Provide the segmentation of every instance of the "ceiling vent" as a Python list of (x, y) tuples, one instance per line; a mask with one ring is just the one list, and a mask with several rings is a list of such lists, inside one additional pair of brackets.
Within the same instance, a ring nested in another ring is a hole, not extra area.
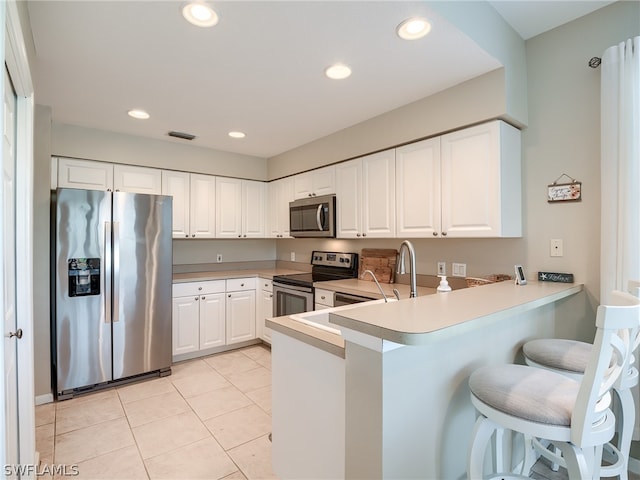
[(187, 140), (191, 141), (192, 140), (196, 138), (195, 135), (190, 134), (188, 133), (173, 131), (169, 131), (168, 134), (169, 136)]

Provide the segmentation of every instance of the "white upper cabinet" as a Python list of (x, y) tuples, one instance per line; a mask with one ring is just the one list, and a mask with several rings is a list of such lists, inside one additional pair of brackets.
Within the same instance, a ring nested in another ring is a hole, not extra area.
[(267, 200), (266, 195), (266, 183), (259, 181), (242, 180), (242, 230), (243, 238), (265, 238), (265, 205)]
[(189, 238), (191, 234), (190, 227), (190, 174), (185, 172), (169, 171), (162, 171), (162, 194), (173, 196), (172, 209), (172, 226), (173, 238)]
[(521, 218), (521, 151), (519, 130), (501, 121), (495, 121), (448, 134), (441, 137), (442, 220), (441, 235), (449, 237), (517, 237), (522, 235)]
[(58, 158), (58, 177), (57, 186), (60, 188), (69, 188), (111, 191), (113, 190), (113, 164), (101, 162), (63, 158)]
[(214, 238), (216, 225), (216, 181), (217, 177), (209, 175), (195, 174), (190, 174), (190, 229), (192, 238)]
[(336, 165), (337, 238), (395, 238), (395, 150), (388, 150)]
[(290, 238), (289, 213), (289, 202), (294, 201), (294, 182), (292, 177), (285, 178), (270, 182), (267, 187), (268, 191), (267, 214), (268, 223), (267, 230), (267, 236), (273, 238)]
[(396, 149), (396, 200), (397, 236), (401, 238), (410, 237), (426, 237), (439, 236), (441, 231), (441, 190), (440, 167), (440, 137), (410, 144)]
[(172, 171), (162, 171), (162, 194), (173, 196), (173, 238), (215, 238), (215, 191), (216, 185), (214, 176)]
[(294, 176), (294, 198), (296, 199), (331, 194), (336, 193), (335, 176), (335, 166), (328, 166)]
[(117, 191), (147, 194), (161, 194), (162, 190), (161, 170), (153, 168), (115, 164), (113, 167), (113, 189)]
[(221, 238), (265, 238), (265, 214), (266, 188), (264, 182), (244, 180), (234, 178), (218, 177), (216, 183), (216, 213), (217, 217), (216, 228), (216, 237)]
[(469, 238), (490, 237), (521, 237), (521, 218), (520, 131), (501, 121), (494, 121), (431, 139), (396, 148), (397, 237), (465, 237)]
[(93, 161), (64, 158), (57, 158), (57, 187), (109, 191), (117, 191), (148, 194), (161, 194), (161, 170), (152, 168)]

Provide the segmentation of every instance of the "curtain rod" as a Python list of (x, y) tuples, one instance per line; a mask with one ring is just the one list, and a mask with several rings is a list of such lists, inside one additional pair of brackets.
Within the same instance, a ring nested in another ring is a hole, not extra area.
[(601, 63), (601, 58), (599, 57), (593, 57), (589, 60), (588, 65), (589, 67), (594, 68), (594, 69), (599, 67)]

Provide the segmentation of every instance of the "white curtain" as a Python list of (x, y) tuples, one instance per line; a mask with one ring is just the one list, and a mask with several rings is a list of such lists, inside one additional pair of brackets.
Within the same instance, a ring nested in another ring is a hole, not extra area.
[(601, 282), (600, 303), (606, 304), (613, 289), (626, 290), (628, 280), (640, 280), (640, 37), (635, 37), (607, 49), (603, 54), (601, 68), (601, 250)]
[[(628, 280), (640, 280), (640, 37), (635, 37), (607, 49), (602, 56), (601, 70), (601, 262), (600, 303), (607, 304), (612, 290), (627, 290)], [(637, 421), (633, 439), (640, 438), (639, 426)], [(634, 393), (637, 412), (639, 394), (637, 386)]]

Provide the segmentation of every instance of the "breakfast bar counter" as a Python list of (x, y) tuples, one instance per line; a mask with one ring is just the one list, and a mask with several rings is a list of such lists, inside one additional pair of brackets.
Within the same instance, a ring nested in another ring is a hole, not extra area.
[[(291, 317), (270, 319), (267, 324), (272, 327), (272, 388), (273, 468), (278, 478), (319, 478), (454, 479), (465, 478), (467, 449), (476, 417), (470, 398), (468, 378), (475, 369), (488, 364), (521, 362), (521, 345), (530, 339), (543, 337), (574, 338), (592, 334), (595, 312), (580, 284), (543, 283), (534, 281), (522, 287), (506, 282), (386, 303), (367, 304), (329, 312), (329, 326), (337, 329), (344, 344), (344, 359), (339, 352), (321, 348), (329, 339), (325, 327), (314, 328), (312, 323), (301, 324)], [(313, 336), (323, 337), (323, 342), (308, 341)]]

